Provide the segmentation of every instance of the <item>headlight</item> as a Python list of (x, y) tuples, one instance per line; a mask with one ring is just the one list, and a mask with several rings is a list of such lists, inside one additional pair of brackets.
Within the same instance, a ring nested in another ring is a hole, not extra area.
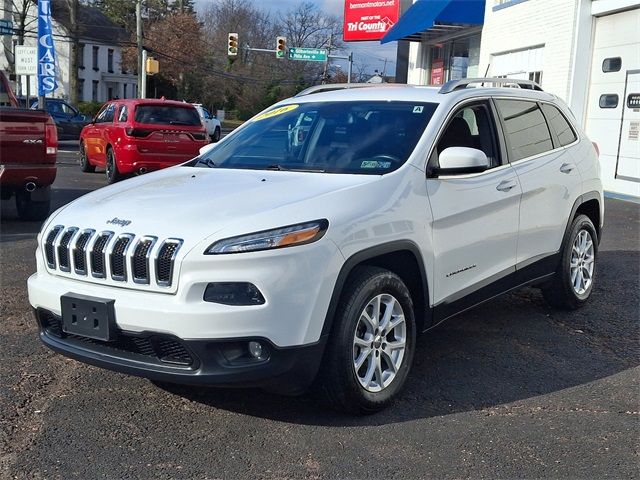
[(328, 227), (328, 220), (322, 219), (284, 227), (250, 234), (233, 237), (217, 241), (207, 248), (204, 254), (219, 254), (249, 252), (280, 248), (306, 244), (314, 242), (320, 239), (325, 233)]

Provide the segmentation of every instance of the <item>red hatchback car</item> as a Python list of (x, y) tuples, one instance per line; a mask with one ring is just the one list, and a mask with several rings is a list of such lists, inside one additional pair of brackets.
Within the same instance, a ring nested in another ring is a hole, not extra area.
[(105, 168), (108, 183), (114, 183), (131, 173), (143, 173), (168, 167), (184, 162), (198, 155), (200, 148), (209, 142), (206, 130), (195, 108), (188, 103), (166, 100), (134, 99), (108, 101), (102, 108), (90, 124), (84, 127), (80, 136), (80, 158), (82, 170), (86, 172), (93, 172), (97, 166)]

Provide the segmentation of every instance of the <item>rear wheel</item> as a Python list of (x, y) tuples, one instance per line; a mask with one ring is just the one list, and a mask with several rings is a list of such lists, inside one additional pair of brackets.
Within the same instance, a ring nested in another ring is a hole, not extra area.
[(397, 275), (387, 270), (368, 266), (359, 268), (350, 276), (337, 310), (332, 333), (327, 348), (318, 381), (331, 405), (339, 410), (357, 414), (370, 414), (385, 408), (402, 388), (410, 369), (415, 347), (415, 324), (412, 301), (408, 289)]
[[(16, 192), (16, 206), (18, 215), (22, 220), (35, 221), (39, 221), (43, 220), (48, 216), (50, 209), (50, 189), (46, 188), (30, 192), (24, 191)], [(38, 197), (37, 201), (32, 197)]]
[(572, 223), (570, 233), (564, 241), (560, 265), (551, 282), (544, 286), (542, 291), (545, 299), (551, 306), (568, 310), (574, 310), (581, 307), (588, 301), (593, 289), (596, 271), (597, 241), (597, 234), (594, 226), (588, 216), (578, 215)]
[(87, 156), (85, 147), (84, 142), (80, 142), (79, 147), (80, 165), (83, 172), (91, 173), (95, 171), (95, 166), (91, 165), (89, 161)]
[(123, 179), (124, 177), (118, 170), (117, 164), (114, 152), (112, 148), (108, 146), (106, 154), (106, 166), (105, 171), (108, 184), (113, 184)]

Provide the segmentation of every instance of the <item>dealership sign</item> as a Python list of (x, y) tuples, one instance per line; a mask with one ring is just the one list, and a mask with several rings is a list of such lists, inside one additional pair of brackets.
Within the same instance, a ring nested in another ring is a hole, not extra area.
[(388, 30), (398, 21), (400, 8), (400, 0), (346, 0), (344, 10), (344, 26), (343, 35), (344, 41), (368, 41), (381, 39)]
[(37, 75), (38, 81), (38, 95), (43, 96), (54, 91), (57, 87), (55, 72), (56, 63), (54, 42), (53, 37), (51, 15), (51, 0), (40, 0), (38, 3), (38, 53), (37, 51), (38, 65)]

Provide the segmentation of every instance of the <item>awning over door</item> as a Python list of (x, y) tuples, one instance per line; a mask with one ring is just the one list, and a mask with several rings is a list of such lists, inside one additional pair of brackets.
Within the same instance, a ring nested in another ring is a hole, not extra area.
[(393, 26), (381, 40), (382, 44), (397, 40), (422, 41), (425, 35), (433, 38), (456, 33), (470, 27), (480, 26), (484, 23), (485, 0), (417, 0), (400, 18), (398, 22)]

